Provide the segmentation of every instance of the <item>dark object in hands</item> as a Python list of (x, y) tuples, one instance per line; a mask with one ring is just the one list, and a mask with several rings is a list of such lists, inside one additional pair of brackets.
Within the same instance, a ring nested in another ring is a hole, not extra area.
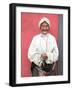
[(46, 72), (50, 72), (52, 70), (53, 64), (46, 64), (45, 60), (44, 60), (41, 67), (43, 71), (44, 70)]
[[(41, 68), (42, 70), (46, 72), (50, 72), (52, 70), (53, 64), (46, 64), (45, 60), (44, 60), (42, 65)], [(32, 62), (31, 69), (31, 73), (35, 67), (38, 67), (39, 68), (36, 64)]]

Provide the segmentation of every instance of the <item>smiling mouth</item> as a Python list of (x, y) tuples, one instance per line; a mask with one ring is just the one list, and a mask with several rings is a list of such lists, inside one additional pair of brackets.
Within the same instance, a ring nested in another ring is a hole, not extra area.
[(42, 31), (43, 34), (47, 34), (47, 31)]

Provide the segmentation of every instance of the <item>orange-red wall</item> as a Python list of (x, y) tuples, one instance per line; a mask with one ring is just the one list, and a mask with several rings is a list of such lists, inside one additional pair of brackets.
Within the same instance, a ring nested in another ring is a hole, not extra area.
[(29, 61), (27, 56), (28, 52), (28, 49), (32, 39), (32, 37), (41, 32), (38, 26), (39, 20), (43, 17), (48, 17), (50, 20), (51, 25), (50, 28), (50, 33), (52, 33), (56, 38), (57, 40), (58, 38), (58, 15), (54, 14), (44, 14), (40, 13), (42, 14), (36, 13), (37, 14), (33, 13), (26, 13), (22, 12), (21, 15), (21, 56), (22, 54), (21, 59), (21, 76), (23, 77), (27, 77), (31, 76), (31, 72), (30, 69), (31, 65), (30, 61)]

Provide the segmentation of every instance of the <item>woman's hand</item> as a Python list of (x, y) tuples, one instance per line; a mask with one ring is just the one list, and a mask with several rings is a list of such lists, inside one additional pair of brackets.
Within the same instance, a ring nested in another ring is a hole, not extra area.
[(48, 57), (46, 53), (42, 53), (44, 54), (41, 54), (41, 58), (44, 60), (48, 59)]

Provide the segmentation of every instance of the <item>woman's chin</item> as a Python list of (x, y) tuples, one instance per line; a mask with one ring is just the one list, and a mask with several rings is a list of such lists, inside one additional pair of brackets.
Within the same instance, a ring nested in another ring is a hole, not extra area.
[(48, 33), (46, 32), (41, 32), (45, 35)]

